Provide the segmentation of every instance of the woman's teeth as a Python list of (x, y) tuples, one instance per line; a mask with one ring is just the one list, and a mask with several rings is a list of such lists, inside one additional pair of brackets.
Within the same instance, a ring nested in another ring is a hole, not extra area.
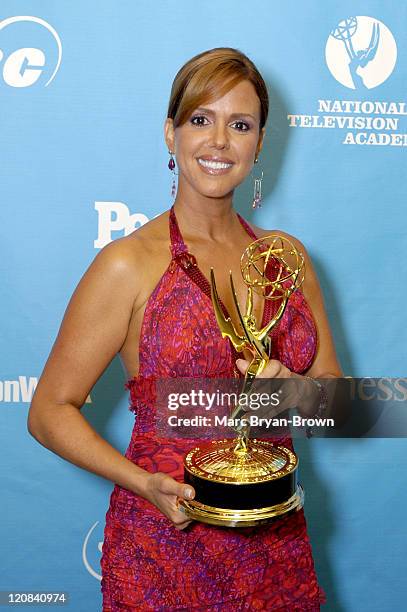
[(224, 169), (229, 168), (234, 164), (221, 162), (204, 160), (198, 157), (198, 161), (202, 166), (213, 169)]

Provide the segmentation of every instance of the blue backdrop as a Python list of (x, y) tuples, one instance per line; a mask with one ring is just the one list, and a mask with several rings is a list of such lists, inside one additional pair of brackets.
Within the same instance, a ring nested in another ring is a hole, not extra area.
[[(77, 283), (101, 246), (131, 231), (171, 206), (171, 182), (163, 129), (171, 83), (179, 67), (193, 55), (216, 46), (236, 46), (252, 58), (268, 81), (271, 103), (267, 137), (256, 171), (264, 170), (264, 202), (261, 211), (251, 212), (252, 178), (236, 192), (236, 208), (245, 217), (264, 228), (285, 230), (302, 239), (312, 256), (320, 278), (340, 360), (348, 376), (404, 376), (407, 333), (401, 313), (406, 302), (406, 157), (407, 6), (406, 2), (310, 0), (278, 2), (230, 0), (206, 3), (93, 0), (69, 2), (2, 0), (0, 18), (1, 197), (2, 339), (0, 395), (1, 467), (2, 485), (0, 590), (62, 590), (70, 593), (69, 609), (86, 612), (101, 609), (99, 562), (105, 515), (113, 484), (67, 463), (39, 445), (25, 430), (31, 396), (59, 327), (66, 305)], [(406, 445), (404, 440), (313, 440), (296, 442), (306, 494), (306, 512), (319, 578), (328, 595), (328, 611), (370, 612), (405, 608), (405, 559)], [(117, 357), (92, 391), (83, 412), (99, 433), (124, 453), (134, 424), (124, 387), (125, 377)]]

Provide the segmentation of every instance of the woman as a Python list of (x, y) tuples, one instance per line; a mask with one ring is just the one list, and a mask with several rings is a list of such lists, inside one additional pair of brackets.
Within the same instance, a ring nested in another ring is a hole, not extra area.
[[(237, 49), (219, 48), (198, 54), (180, 69), (173, 84), (165, 127), (165, 141), (178, 166), (178, 191), (173, 207), (128, 236), (110, 243), (99, 253), (79, 283), (66, 310), (61, 328), (36, 390), (29, 414), (29, 430), (40, 442), (64, 458), (115, 483), (107, 515), (102, 560), (103, 610), (191, 610), (318, 610), (324, 596), (318, 585), (302, 509), (264, 526), (239, 529), (215, 527), (189, 520), (177, 502), (194, 497), (193, 487), (182, 484), (182, 460), (192, 441), (160, 438), (156, 435), (154, 380), (158, 377), (223, 377), (243, 375), (248, 365), (220, 334), (211, 304), (208, 280), (210, 267), (214, 266), (220, 299), (239, 330), (231, 298), (228, 273), (232, 271), (240, 304), (245, 302), (246, 290), (240, 272), (240, 256), (254, 238), (272, 233), (250, 225), (233, 211), (233, 190), (247, 177), (261, 152), (268, 110), (267, 88), (255, 65)], [(288, 378), (341, 376), (316, 275), (301, 243), (290, 237), (306, 256), (307, 272), (303, 289), (292, 295), (273, 341), (273, 355), (261, 376)], [(94, 384), (118, 352), (126, 369), (132, 409), (137, 416), (131, 440), (124, 457), (93, 430), (79, 411)], [(299, 409), (306, 416), (316, 412), (320, 389), (309, 379)], [(262, 301), (255, 295), (254, 314), (267, 323)]]

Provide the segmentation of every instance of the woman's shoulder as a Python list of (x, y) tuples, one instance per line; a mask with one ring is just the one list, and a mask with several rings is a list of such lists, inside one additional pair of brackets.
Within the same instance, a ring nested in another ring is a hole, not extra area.
[(264, 238), (272, 234), (281, 236), (291, 242), (299, 253), (301, 253), (304, 259), (306, 273), (305, 275), (305, 279), (302, 286), (302, 292), (312, 300), (312, 295), (315, 291), (319, 291), (319, 283), (315, 269), (311, 258), (304, 243), (297, 237), (290, 234), (280, 229), (272, 229), (268, 230), (251, 224), (250, 225), (258, 238)]
[(97, 256), (101, 260), (108, 265), (119, 268), (126, 268), (130, 272), (136, 269), (143, 269), (147, 263), (158, 256), (166, 247), (169, 248), (168, 222), (168, 211), (165, 212), (148, 221), (140, 227), (132, 231), (129, 235), (118, 238), (110, 242), (101, 249)]
[(288, 233), (283, 230), (279, 229), (265, 229), (257, 226), (252, 223), (248, 223), (258, 238), (263, 238), (270, 235), (279, 235), (293, 243), (296, 248), (303, 252), (304, 255), (306, 255), (306, 249), (303, 243), (299, 238)]

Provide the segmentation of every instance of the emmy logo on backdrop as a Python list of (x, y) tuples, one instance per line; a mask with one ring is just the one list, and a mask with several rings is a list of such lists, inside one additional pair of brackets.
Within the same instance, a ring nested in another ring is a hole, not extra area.
[(349, 67), (353, 81), (356, 87), (364, 87), (363, 76), (359, 75), (357, 71), (359, 67), (363, 68), (371, 61), (375, 58), (379, 44), (380, 30), (380, 26), (378, 22), (374, 22), (372, 28), (372, 32), (369, 44), (367, 48), (361, 49), (355, 52), (352, 42), (352, 38), (356, 31), (358, 26), (356, 17), (352, 17), (341, 22), (331, 31), (331, 35), (336, 39), (342, 41), (348, 54), (350, 60)]
[(331, 31), (326, 44), (325, 54), (328, 67), (334, 78), (343, 85), (352, 89), (363, 90), (376, 87), (384, 82), (389, 77), (393, 70), (397, 59), (397, 45), (391, 32), (384, 23), (375, 18), (367, 16), (352, 16), (340, 21)]

